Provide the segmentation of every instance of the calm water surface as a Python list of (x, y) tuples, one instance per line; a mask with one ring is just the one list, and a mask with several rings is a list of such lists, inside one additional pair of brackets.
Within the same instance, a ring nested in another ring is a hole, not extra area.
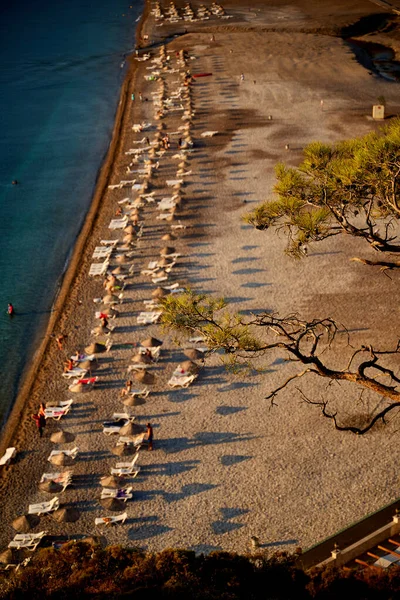
[[(143, 8), (143, 1), (103, 0), (60, 0), (56, 2), (45, 0), (3, 0), (0, 7), (0, 338), (1, 385), (0, 390), (0, 421), (4, 420), (14, 401), (21, 375), (44, 332), (60, 279), (89, 206), (97, 174), (110, 142), (114, 118), (124, 75), (124, 55), (133, 49), (136, 22)], [(6, 314), (7, 302), (12, 302), (17, 311), (12, 320)], [(12, 179), (18, 179), (19, 185), (11, 185)]]

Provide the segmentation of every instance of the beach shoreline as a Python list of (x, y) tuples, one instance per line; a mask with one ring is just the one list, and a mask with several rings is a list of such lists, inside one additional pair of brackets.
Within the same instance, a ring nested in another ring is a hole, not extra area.
[[(384, 296), (386, 306), (396, 306), (396, 296), (389, 282), (369, 282), (369, 274), (347, 261), (356, 247), (354, 240), (331, 241), (304, 262), (293, 264), (283, 253), (283, 239), (245, 227), (240, 217), (273, 188), (273, 165), (282, 160), (297, 165), (304, 146), (314, 139), (333, 141), (371, 130), (370, 106), (377, 92), (384, 93), (397, 113), (396, 90), (373, 80), (352, 58), (340, 39), (318, 33), (331, 10), (300, 0), (289, 7), (282, 1), (251, 3), (231, 0), (223, 3), (233, 19), (195, 24), (166, 25), (157, 31), (148, 0), (136, 33), (138, 46), (145, 34), (158, 56), (158, 45), (167, 39), (172, 63), (184, 48), (196, 73), (213, 73), (193, 83), (191, 135), (195, 142), (176, 222), (186, 227), (175, 242), (181, 257), (174, 269), (179, 282), (205, 293), (226, 297), (238, 310), (279, 310), (313, 317), (328, 313), (353, 329), (359, 341), (367, 328), (379, 343), (392, 341), (393, 328), (387, 315), (378, 324), (373, 318)], [(172, 335), (151, 325), (144, 331), (136, 323), (139, 305), (151, 296), (151, 285), (140, 272), (161, 248), (161, 236), (170, 224), (159, 223), (155, 205), (148, 203), (143, 209), (146, 215), (145, 240), (133, 260), (137, 270), (128, 285), (112, 339), (117, 339), (111, 354), (102, 358), (101, 384), (88, 395), (80, 396), (65, 421), (48, 423), (49, 433), (59, 426), (77, 433), (82, 460), (76, 464), (77, 486), (63, 494), (83, 510), (82, 520), (64, 527), (67, 535), (92, 532), (100, 476), (111, 467), (110, 439), (102, 433), (101, 424), (121, 408), (120, 394), (133, 349), (146, 334), (164, 338), (161, 361), (154, 366), (158, 381), (146, 405), (135, 410), (136, 419), (155, 422), (155, 452), (141, 452), (143, 478), (134, 479), (133, 517), (125, 529), (107, 529), (108, 543), (145, 544), (151, 550), (166, 546), (192, 547), (199, 551), (236, 548), (245, 552), (248, 539), (255, 534), (291, 549), (301, 542), (305, 547), (365, 514), (360, 480), (351, 499), (349, 484), (367, 460), (376, 460), (365, 476), (365, 504), (370, 511), (391, 500), (395, 491), (389, 489), (396, 475), (381, 451), (378, 458), (373, 454), (385, 440), (379, 431), (374, 439), (343, 438), (288, 392), (278, 406), (267, 412), (264, 399), (267, 389), (281, 381), (287, 367), (277, 360), (263, 366), (264, 371), (238, 379), (225, 372), (217, 356), (209, 357), (197, 383), (187, 390), (168, 390), (167, 379), (181, 358)], [(144, 80), (146, 63), (134, 63), (134, 55), (122, 87), (111, 144), (99, 176), (93, 201), (78, 239), (43, 342), (2, 439), (0, 451), (12, 444), (18, 447), (17, 461), (2, 473), (0, 491), (8, 497), (2, 541), (10, 538), (12, 518), (25, 511), (26, 499), (38, 501), (37, 483), (46, 466), (47, 452), (53, 448), (47, 432), (39, 446), (29, 413), (42, 401), (70, 398), (65, 381), (60, 376), (66, 356), (89, 343), (89, 324), (93, 324), (93, 297), (99, 295), (99, 281), (87, 276), (93, 249), (109, 233), (108, 224), (126, 191), (107, 191), (109, 183), (125, 177), (129, 160), (124, 152), (139, 142), (130, 125), (152, 119), (153, 102), (130, 102), (130, 94), (149, 96), (157, 84)], [(151, 184), (158, 198), (170, 192), (165, 182), (175, 176), (179, 117), (168, 115), (173, 151), (161, 157)], [(359, 0), (349, 10), (343, 0), (337, 22), (341, 25), (370, 13), (370, 4)], [(62, 353), (49, 334), (64, 332), (69, 336)], [(180, 76), (167, 72), (168, 94), (180, 86)], [(359, 298), (367, 293), (371, 311), (359, 311)], [(56, 526), (50, 518), (44, 527), (56, 535)], [(320, 392), (317, 381), (312, 383), (311, 391)], [(311, 24), (307, 10), (315, 13)]]

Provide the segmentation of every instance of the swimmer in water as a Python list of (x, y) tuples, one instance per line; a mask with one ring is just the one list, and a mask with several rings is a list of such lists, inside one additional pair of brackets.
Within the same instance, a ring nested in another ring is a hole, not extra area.
[(16, 179), (12, 181), (12, 185), (17, 185), (18, 183), (18, 182)]
[(15, 311), (14, 312), (14, 308), (12, 304), (8, 302), (7, 313), (9, 316), (13, 316)]

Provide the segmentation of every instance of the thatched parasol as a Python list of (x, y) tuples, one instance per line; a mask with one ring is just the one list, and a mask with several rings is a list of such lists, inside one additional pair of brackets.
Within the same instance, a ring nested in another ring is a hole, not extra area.
[(114, 512), (118, 512), (124, 509), (125, 505), (122, 501), (115, 498), (106, 498), (100, 500), (100, 504), (105, 508), (109, 510)]
[(96, 354), (104, 352), (107, 350), (106, 345), (102, 343), (96, 342), (95, 342), (86, 347), (85, 348), (85, 352), (88, 354)]
[(16, 519), (12, 522), (13, 528), (20, 533), (28, 533), (33, 528), (37, 526), (40, 522), (40, 518), (36, 515), (27, 514)]
[[(131, 234), (128, 234), (123, 237), (123, 242), (126, 244), (132, 244), (135, 240), (135, 236)], [(114, 271), (113, 272), (114, 274)]]
[(151, 337), (150, 338), (146, 338), (146, 339), (140, 342), (140, 345), (145, 348), (158, 347), (162, 345), (163, 343), (163, 341), (156, 339), (158, 338)]
[(191, 373), (197, 373), (199, 370), (199, 366), (195, 363), (189, 360), (187, 361), (185, 361), (179, 365), (179, 369), (180, 368), (185, 371)]
[(128, 436), (137, 435), (144, 432), (145, 428), (142, 426), (133, 422), (129, 422), (121, 428), (119, 432), (120, 435), (124, 436)]
[(130, 224), (126, 226), (123, 231), (127, 234), (131, 234), (135, 233), (135, 227), (131, 224)]
[(173, 253), (175, 252), (175, 248), (173, 247), (165, 247), (161, 249), (160, 254), (162, 256), (168, 255)]
[(105, 476), (101, 477), (100, 482), (101, 486), (104, 487), (112, 488), (116, 489), (120, 487), (121, 483), (120, 478), (112, 475), (108, 476)]
[(55, 481), (49, 480), (38, 484), (40, 485), (39, 486), (40, 491), (43, 491), (49, 493), (58, 493), (62, 491), (63, 490), (63, 486)]
[(77, 383), (75, 384), (71, 384), (68, 389), (69, 389), (70, 392), (77, 393), (81, 393), (89, 391), (93, 388), (92, 387), (91, 385), (86, 385), (81, 383)]
[[(125, 274), (127, 269), (122, 266), (119, 266), (114, 269), (113, 268), (112, 274), (115, 275)], [(127, 235), (126, 237), (128, 237)]]
[(157, 287), (151, 294), (153, 298), (160, 298), (165, 296), (168, 295), (168, 292), (162, 288), (161, 287)]
[(124, 405), (129, 407), (133, 407), (142, 405), (146, 403), (146, 401), (144, 398), (136, 396), (128, 396), (123, 402)]
[(155, 381), (155, 376), (151, 373), (146, 370), (143, 370), (136, 373), (134, 373), (133, 378), (137, 381), (141, 383), (148, 384), (153, 384)]
[(60, 466), (69, 466), (74, 464), (74, 459), (69, 455), (62, 453), (58, 454), (51, 457), (50, 462), (55, 465)]
[(73, 433), (61, 430), (53, 433), (50, 438), (51, 441), (55, 443), (67, 443), (71, 442), (75, 440), (75, 436)]
[(64, 508), (61, 508), (53, 512), (52, 516), (57, 522), (62, 523), (70, 523), (74, 522), (78, 520), (80, 516), (79, 510), (73, 507), (68, 507)]
[(110, 294), (103, 297), (102, 302), (107, 305), (117, 303), (119, 302), (119, 300), (118, 296)]
[(91, 360), (93, 361), (87, 360), (79, 363), (79, 367), (86, 369), (90, 371), (93, 371), (99, 368), (99, 364), (97, 360)]
[(127, 258), (126, 258), (125, 254), (120, 254), (116, 256), (115, 261), (115, 262), (119, 264), (123, 264), (127, 262)]
[(159, 267), (166, 267), (172, 264), (170, 259), (165, 258), (167, 257), (162, 257), (157, 263)]
[(3, 564), (14, 564), (14, 554), (12, 550), (13, 549), (7, 549), (0, 554), (0, 563)]
[(136, 450), (134, 446), (126, 444), (121, 444), (112, 448), (111, 451), (114, 455), (119, 456), (131, 456), (136, 453)]
[(151, 357), (139, 353), (139, 354), (134, 355), (132, 359), (130, 360), (134, 363), (139, 364), (152, 364), (153, 361), (152, 361)]
[(173, 241), (177, 239), (173, 234), (169, 233), (168, 233), (161, 237), (161, 239), (164, 241)]
[(183, 351), (183, 354), (191, 360), (203, 360), (204, 358), (204, 352), (201, 352), (201, 351), (194, 348), (190, 348)]

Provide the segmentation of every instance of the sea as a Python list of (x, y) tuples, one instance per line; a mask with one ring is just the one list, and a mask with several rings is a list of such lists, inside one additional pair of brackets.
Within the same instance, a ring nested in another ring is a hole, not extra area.
[[(0, 378), (0, 426), (4, 424), (15, 399), (25, 371), (45, 333), (46, 326), (75, 242), (90, 206), (98, 173), (109, 147), (120, 91), (126, 70), (125, 57), (134, 50), (136, 26), (145, 5), (141, 0), (3, 0), (0, 4)], [(14, 306), (15, 316), (10, 318), (7, 313), (8, 302)]]

